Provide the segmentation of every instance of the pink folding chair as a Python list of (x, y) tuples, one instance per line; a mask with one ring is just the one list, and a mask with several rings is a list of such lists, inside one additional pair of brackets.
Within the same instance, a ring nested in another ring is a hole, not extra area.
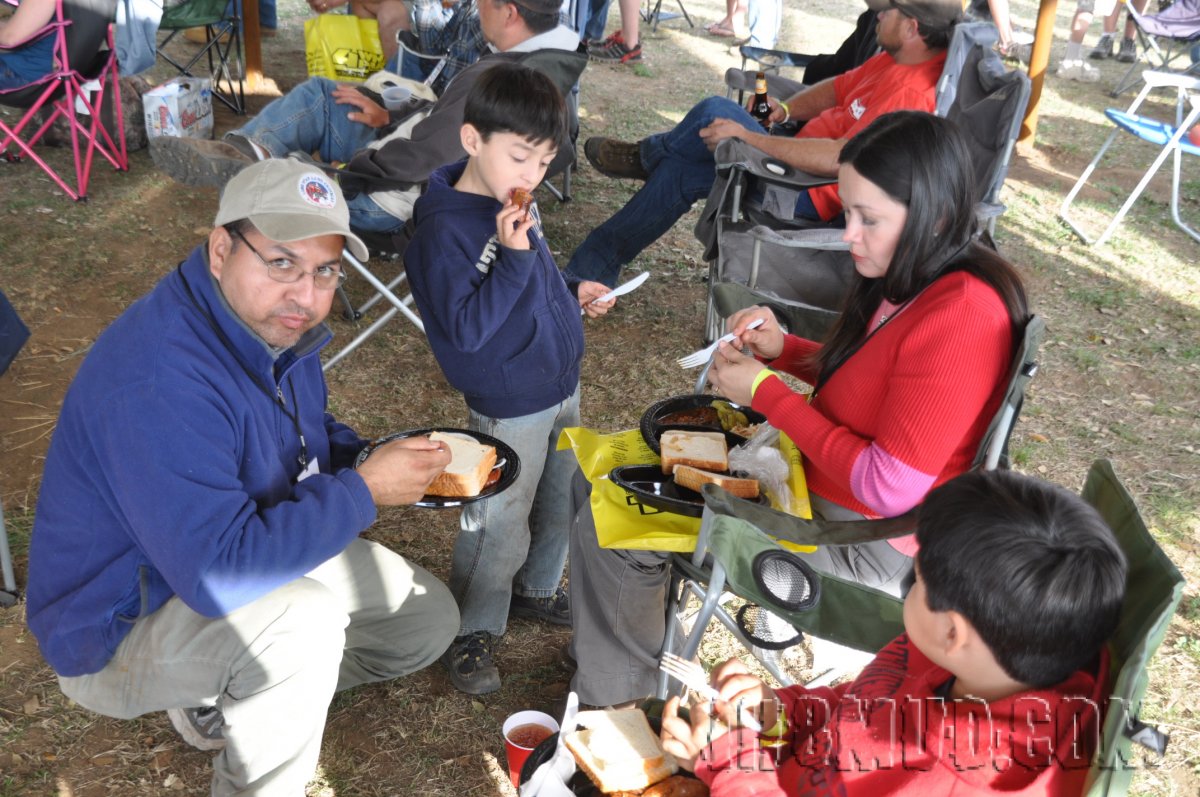
[[(128, 170), (115, 50), (112, 35), (117, 0), (56, 0), (56, 12), (52, 21), (24, 41), (16, 44), (15, 49), (47, 36), (54, 36), (54, 67), (49, 73), (26, 85), (0, 91), (0, 104), (20, 109), (24, 112), (13, 126), (0, 119), (0, 156), (11, 162), (28, 158), (41, 167), (72, 200), (85, 201), (93, 158), (97, 152), (118, 171)], [(74, 160), (74, 181), (70, 184), (33, 149), (54, 123), (61, 118), (68, 124)], [(115, 121), (112, 134), (102, 123), (101, 110), (109, 91)], [(44, 108), (50, 112), (38, 118)]]

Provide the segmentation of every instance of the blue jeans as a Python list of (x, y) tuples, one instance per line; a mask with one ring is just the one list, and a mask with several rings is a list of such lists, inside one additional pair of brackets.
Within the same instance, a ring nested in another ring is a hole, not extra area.
[(515, 449), (522, 468), (517, 481), (501, 494), (466, 506), (462, 512), (460, 531), (455, 542), (449, 585), (460, 607), (461, 621), (460, 635), (481, 631), (499, 635), (504, 634), (512, 593), (530, 597), (552, 597), (560, 583), (566, 561), (571, 520), (570, 485), (577, 466), (572, 450), (557, 451), (557, 442), (562, 429), (579, 425), (579, 389), (571, 397), (541, 412), (515, 418), (497, 419), (469, 411), (469, 428), (496, 437)]
[(782, 12), (782, 0), (749, 0), (748, 7), (748, 15), (749, 45), (770, 49), (775, 47), (780, 28)]
[[(359, 151), (376, 140), (376, 130), (367, 125), (348, 119), (353, 106), (336, 104), (331, 92), (340, 84), (326, 78), (316, 77), (308, 79), (266, 106), (258, 115), (226, 135), (238, 135), (252, 140), (268, 151), (272, 157), (282, 158), (293, 152), (316, 153), (327, 163), (348, 161)], [(377, 205), (365, 191), (347, 201), (352, 229), (388, 233), (402, 229), (405, 221), (389, 214)]]
[[(754, 132), (762, 132), (762, 127), (743, 107), (724, 97), (709, 97), (693, 107), (672, 131), (647, 137), (640, 144), (641, 160), (649, 175), (645, 184), (620, 211), (590, 233), (573, 254), (566, 271), (577, 278), (598, 281), (611, 287), (616, 285), (621, 268), (664, 234), (699, 200), (707, 196), (715, 181), (715, 164), (713, 156), (699, 135), (700, 130), (720, 118), (729, 119)], [(800, 202), (809, 206), (809, 217), (816, 218), (805, 192)], [(804, 209), (798, 204), (798, 214)]]
[(611, 0), (579, 0), (576, 7), (576, 15), (575, 26), (582, 40), (590, 42), (600, 42), (603, 38)]

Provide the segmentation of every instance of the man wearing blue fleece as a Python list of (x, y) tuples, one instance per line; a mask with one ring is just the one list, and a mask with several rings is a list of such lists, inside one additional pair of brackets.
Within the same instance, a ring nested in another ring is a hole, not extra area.
[(413, 503), (449, 461), (449, 453), (424, 437), (382, 445), (356, 470), (351, 466), (367, 442), (330, 416), (318, 352), (332, 336), (323, 322), (343, 275), (339, 259), (344, 246), (365, 260), (366, 247), (350, 230), (346, 204), (337, 186), (320, 172), (289, 158), (254, 163), (227, 184), (210, 238), (98, 337), (67, 394), (48, 455), (30, 545), (27, 619), (65, 694), (90, 710), (122, 719), (165, 709), (187, 742), (215, 751), (212, 794), (301, 795), (316, 767), (328, 704), (335, 691), (411, 673), (433, 662), (455, 636), (459, 614), (446, 587), (426, 571), (379, 545), (359, 537), (376, 519), (376, 506)]

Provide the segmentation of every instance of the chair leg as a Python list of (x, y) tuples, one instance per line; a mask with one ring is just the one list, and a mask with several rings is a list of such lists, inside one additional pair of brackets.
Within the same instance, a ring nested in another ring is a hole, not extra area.
[(0, 575), (2, 579), (3, 588), (0, 592), (0, 607), (6, 608), (15, 605), (17, 598), (17, 589), (12, 564), (11, 552), (9, 546), (2, 505), (0, 505)]
[(1181, 137), (1187, 133), (1186, 129), (1180, 127), (1167, 145), (1162, 148), (1149, 168), (1108, 226), (1096, 241), (1095, 245), (1099, 246), (1105, 243), (1141, 194), (1149, 182), (1172, 150), (1178, 152), (1178, 143)]
[[(1194, 239), (1200, 242), (1200, 233), (1185, 223), (1180, 214), (1181, 166), (1183, 151), (1178, 145), (1172, 146), (1174, 156), (1172, 192), (1170, 205), (1173, 220), (1177, 226)], [(1192, 127), (1200, 116), (1200, 104), (1198, 104), (1179, 127), (1176, 136), (1171, 140), (1177, 143)]]
[(1084, 243), (1091, 245), (1095, 243), (1082, 228), (1069, 214), (1070, 207), (1081, 189), (1085, 185), (1101, 159), (1119, 133), (1119, 129), (1114, 129), (1095, 156), (1081, 174), (1076, 183), (1068, 193), (1060, 207), (1059, 215)]

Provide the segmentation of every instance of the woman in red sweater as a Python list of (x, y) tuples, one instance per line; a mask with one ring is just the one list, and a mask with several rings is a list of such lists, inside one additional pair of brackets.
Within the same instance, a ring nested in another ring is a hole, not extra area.
[[(847, 219), (846, 237), (859, 274), (843, 315), (823, 345), (784, 334), (770, 310), (757, 306), (731, 317), (728, 327), (740, 337), (720, 349), (709, 377), (719, 393), (764, 413), (802, 451), (814, 512), (829, 520), (899, 515), (921, 502), (930, 489), (967, 470), (1004, 390), (1015, 343), (1027, 319), (1026, 301), (1020, 279), (1009, 264), (975, 239), (973, 168), (967, 147), (952, 122), (924, 113), (899, 112), (880, 117), (843, 146), (838, 186)], [(607, 706), (653, 693), (665, 626), (665, 607), (669, 576), (668, 557), (656, 552), (600, 549), (583, 487), (577, 478), (574, 500), (579, 508), (571, 535), (569, 585), (574, 634), (569, 651), (579, 665), (570, 685), (584, 703)], [(916, 546), (907, 538), (852, 546), (824, 546), (806, 556), (815, 568), (899, 595)], [(787, 387), (767, 366), (793, 373), (816, 387), (812, 402)], [(756, 331), (746, 327), (755, 318), (767, 319)], [(739, 353), (742, 346), (748, 346), (757, 358)]]
[[(733, 315), (726, 326), (739, 337), (719, 349), (709, 379), (719, 393), (764, 413), (802, 452), (814, 511), (828, 519), (896, 516), (919, 504), (930, 489), (967, 470), (1002, 398), (1015, 345), (1027, 321), (1027, 305), (1020, 278), (1010, 264), (976, 239), (971, 154), (953, 123), (923, 112), (897, 112), (881, 117), (846, 144), (839, 157), (839, 192), (845, 207), (847, 241), (858, 273), (842, 315), (824, 344), (785, 334), (771, 310), (757, 306)], [(854, 546), (824, 546), (809, 558), (816, 568), (897, 594), (910, 569), (915, 542), (907, 537)], [(794, 392), (771, 369), (783, 370), (814, 386), (812, 397)], [(765, 320), (758, 329), (746, 328), (755, 319)]]

